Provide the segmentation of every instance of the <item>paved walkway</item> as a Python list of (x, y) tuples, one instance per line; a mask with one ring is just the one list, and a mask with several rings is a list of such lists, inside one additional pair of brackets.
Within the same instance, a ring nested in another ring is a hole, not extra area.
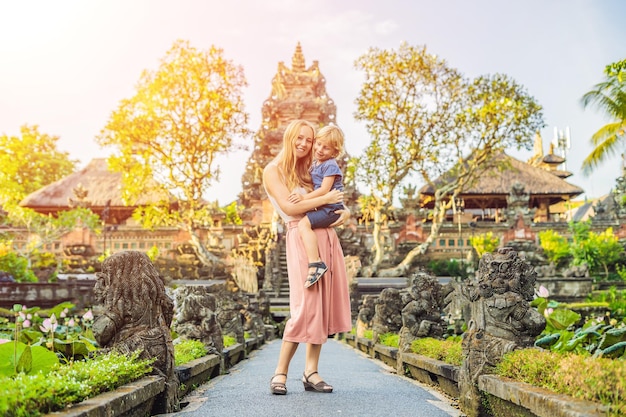
[(288, 394), (284, 396), (271, 395), (269, 391), (269, 380), (273, 373), (282, 341), (274, 340), (251, 353), (250, 357), (231, 368), (230, 373), (213, 379), (200, 387), (182, 401), (190, 403), (181, 412), (170, 414), (179, 417), (233, 416), (276, 417), (316, 417), (321, 416), (364, 417), (437, 417), (462, 416), (459, 410), (453, 407), (450, 400), (441, 394), (408, 378), (396, 375), (393, 370), (377, 360), (373, 360), (341, 341), (330, 340), (324, 345), (320, 362), (320, 373), (326, 381), (334, 386), (334, 393), (328, 394), (304, 391), (301, 376), (304, 365), (305, 346), (301, 345), (292, 360), (287, 384)]

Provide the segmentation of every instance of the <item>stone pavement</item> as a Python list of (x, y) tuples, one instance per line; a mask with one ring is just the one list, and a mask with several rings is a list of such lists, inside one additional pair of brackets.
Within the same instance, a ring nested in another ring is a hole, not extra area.
[(376, 360), (371, 359), (343, 342), (331, 339), (323, 346), (319, 370), (322, 377), (335, 388), (332, 394), (305, 392), (301, 381), (304, 364), (305, 345), (300, 345), (292, 361), (287, 384), (288, 394), (284, 396), (272, 395), (269, 390), (269, 381), (275, 368), (281, 341), (275, 340), (265, 344), (258, 350), (252, 352), (249, 358), (235, 365), (228, 374), (221, 375), (201, 386), (182, 400), (189, 403), (182, 411), (169, 415), (180, 417), (220, 416), (295, 417), (341, 416), (394, 417), (437, 417), (462, 416), (461, 412), (454, 407), (451, 400), (428, 387), (403, 376), (398, 376), (393, 369)]

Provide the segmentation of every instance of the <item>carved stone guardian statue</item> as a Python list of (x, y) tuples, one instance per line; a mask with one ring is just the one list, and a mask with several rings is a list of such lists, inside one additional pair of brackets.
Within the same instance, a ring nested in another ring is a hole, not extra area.
[(477, 385), (478, 377), (491, 371), (505, 353), (521, 348), (533, 347), (534, 338), (542, 332), (546, 325), (545, 318), (536, 310), (529, 305), (534, 296), (534, 288), (536, 277), (532, 266), (522, 257), (510, 247), (503, 247), (496, 254), (487, 253), (481, 258), (476, 276), (473, 280), (467, 281), (460, 289), (469, 304), (470, 316), (468, 323), (468, 329), (463, 340), (463, 363), (460, 373), (459, 381), (461, 409), (470, 417), (483, 415), (484, 411)]
[(411, 352), (411, 344), (415, 339), (428, 337), (441, 338), (445, 332), (445, 325), (441, 314), (444, 297), (444, 290), (442, 285), (438, 282), (437, 278), (424, 272), (419, 272), (410, 278), (410, 285), (407, 290), (403, 295), (403, 307), (401, 312), (402, 322), (402, 327), (400, 331), (400, 336), (399, 347), (402, 352)]
[(102, 272), (96, 274), (97, 281), (94, 287), (94, 300), (100, 304), (101, 310), (93, 325), (93, 334), (99, 345), (105, 350), (113, 350), (123, 353), (129, 353), (141, 349), (140, 359), (157, 358), (153, 365), (153, 373), (163, 376), (166, 380), (166, 389), (153, 407), (153, 412), (160, 413), (176, 411), (179, 407), (177, 391), (179, 383), (174, 370), (174, 351), (170, 331), (173, 314), (173, 301), (166, 295), (163, 281), (157, 270), (145, 253), (137, 251), (123, 251), (109, 257), (102, 263)]
[(173, 326), (174, 330), (181, 338), (201, 341), (206, 347), (208, 352), (221, 354), (223, 350), (223, 346), (222, 329), (216, 315), (217, 301), (215, 295), (211, 294), (207, 288), (203, 286), (181, 286), (174, 291), (174, 295), (176, 303), (176, 319)]

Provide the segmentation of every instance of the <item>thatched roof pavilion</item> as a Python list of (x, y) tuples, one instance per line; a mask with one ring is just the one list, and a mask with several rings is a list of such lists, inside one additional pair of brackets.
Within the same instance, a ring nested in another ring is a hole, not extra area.
[[(505, 169), (501, 170), (495, 168), (480, 176), (477, 182), (463, 191), (460, 197), (463, 199), (465, 209), (501, 209), (507, 207), (507, 199), (515, 183), (523, 184), (526, 192), (530, 194), (529, 208), (538, 208), (545, 211), (552, 205), (563, 201), (567, 201), (583, 193), (584, 190), (563, 180), (560, 176), (561, 171), (549, 170), (528, 164), (503, 153), (497, 157), (508, 165)], [(420, 201), (423, 207), (432, 207), (434, 192), (433, 188), (427, 185), (420, 189)]]
[[(110, 171), (105, 158), (95, 158), (86, 167), (30, 194), (20, 202), (20, 206), (30, 208), (42, 214), (55, 214), (60, 211), (68, 210), (74, 207), (89, 207), (94, 213), (106, 218), (106, 223), (119, 224), (130, 216), (135, 207), (124, 204), (121, 191), (122, 173)], [(145, 205), (157, 201), (163, 198), (155, 193), (145, 193), (137, 202), (137, 206)]]

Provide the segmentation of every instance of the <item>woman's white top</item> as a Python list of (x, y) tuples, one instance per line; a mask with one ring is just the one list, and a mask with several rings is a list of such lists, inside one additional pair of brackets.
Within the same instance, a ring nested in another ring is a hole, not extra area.
[[(285, 213), (281, 208), (274, 197), (269, 193), (267, 189), (264, 184), (264, 188), (270, 202), (273, 206), (275, 210), (283, 220), (286, 224), (292, 221), (298, 220), (303, 216), (290, 216)], [(298, 192), (304, 195), (305, 191), (304, 188), (300, 187), (293, 191)], [(278, 166), (275, 161), (272, 161), (268, 165)]]

